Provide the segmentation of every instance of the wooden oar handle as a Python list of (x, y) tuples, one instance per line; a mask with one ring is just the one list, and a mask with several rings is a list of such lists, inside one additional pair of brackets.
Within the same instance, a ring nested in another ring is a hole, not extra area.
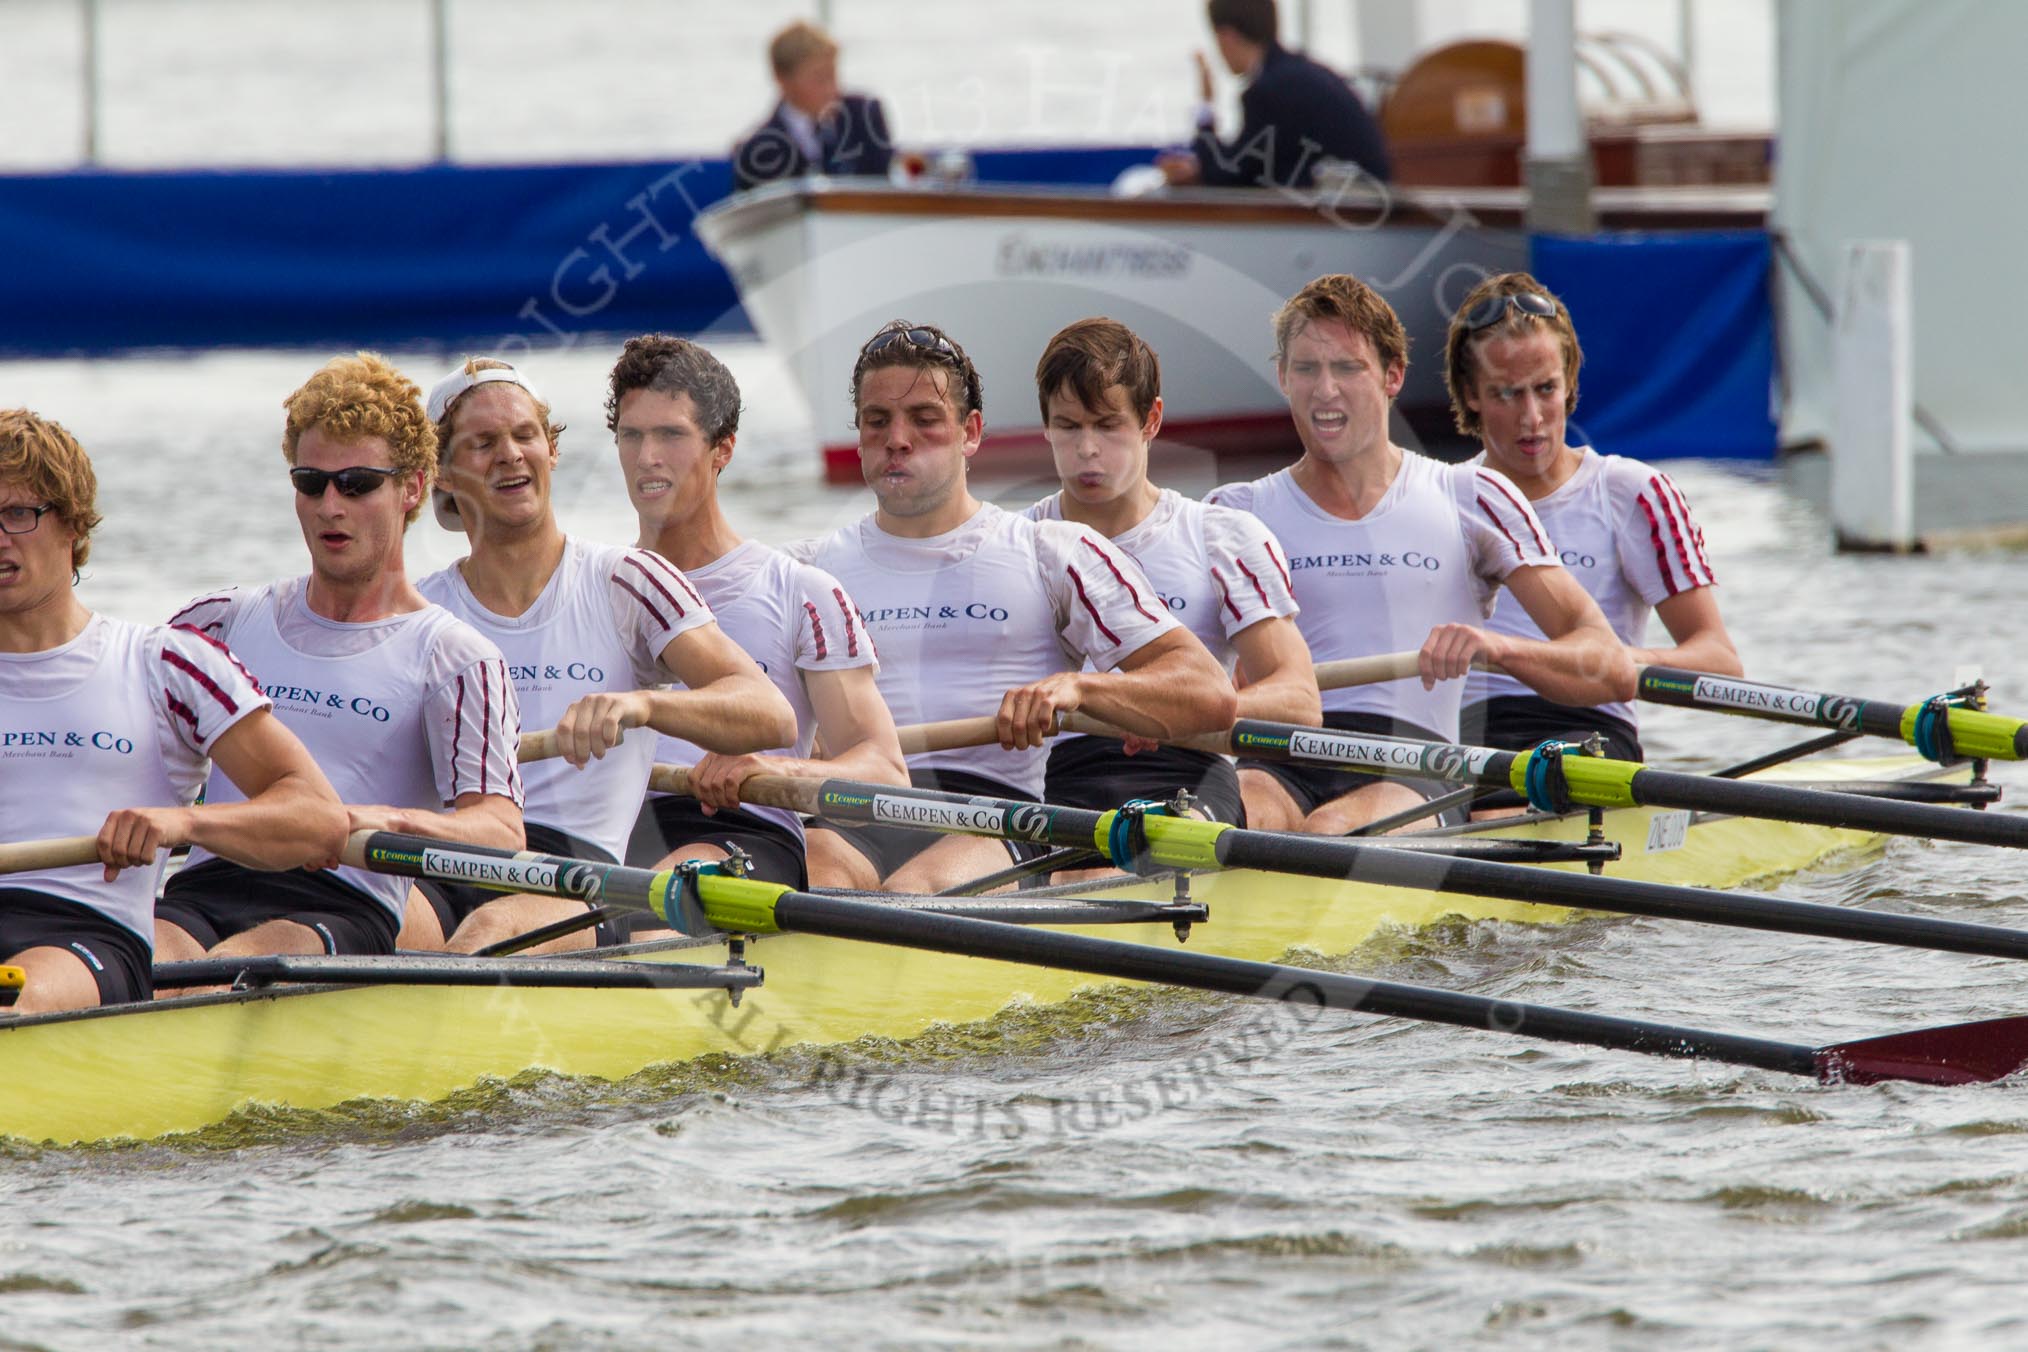
[[(755, 775), (743, 780), (739, 795), (745, 803), (774, 807), (809, 815), (816, 814), (821, 781), (774, 775)], [(687, 795), (691, 792), (689, 778), (691, 767), (671, 764), (658, 764), (653, 767), (649, 782), (650, 789), (658, 792)]]
[[(1418, 674), (1418, 652), (1398, 652), (1361, 658), (1337, 660), (1316, 664), (1315, 673), (1319, 690), (1330, 690), (1411, 678)], [(1476, 659), (1472, 665), (1475, 670), (1500, 674), (1504, 670), (1496, 664)]]
[(91, 835), (37, 840), (0, 845), (0, 874), (6, 874), (84, 865), (98, 862), (96, 838)]
[(532, 732), (525, 731), (521, 734), (517, 760), (522, 763), (554, 758), (558, 753), (554, 730), (539, 730)]

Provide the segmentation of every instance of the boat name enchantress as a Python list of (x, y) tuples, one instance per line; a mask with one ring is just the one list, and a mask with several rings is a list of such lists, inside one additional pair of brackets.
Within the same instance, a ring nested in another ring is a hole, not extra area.
[(896, 799), (885, 795), (875, 795), (872, 816), (875, 821), (903, 825), (927, 826), (990, 835), (1000, 835), (1005, 825), (1004, 809), (982, 805)]
[(554, 890), (558, 883), (558, 870), (555, 865), (519, 860), (494, 858), (426, 848), (422, 855), (426, 876), (457, 879), (480, 884), (505, 884), (533, 890)]
[(1764, 710), (1813, 718), (1818, 714), (1822, 696), (1813, 693), (1702, 676), (1693, 685), (1693, 697), (1706, 702), (1744, 710)]
[(1095, 243), (1077, 240), (1036, 240), (1018, 231), (1001, 238), (996, 253), (995, 270), (1002, 277), (1039, 276), (1095, 277), (1104, 276), (1128, 276), (1145, 279), (1176, 280), (1189, 274), (1194, 256), (1187, 247), (1145, 243)]

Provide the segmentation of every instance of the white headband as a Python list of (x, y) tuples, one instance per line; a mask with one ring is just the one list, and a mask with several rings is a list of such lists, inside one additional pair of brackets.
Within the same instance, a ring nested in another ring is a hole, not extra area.
[(523, 388), (539, 405), (541, 397), (519, 372), (510, 366), (484, 368), (476, 372), (468, 372), (462, 367), (441, 379), (431, 388), (426, 405), (427, 418), (433, 423), (440, 422), (450, 405), (465, 392), (481, 384), (499, 381), (509, 382)]
[[(478, 385), (494, 382), (508, 382), (520, 387), (539, 405), (543, 399), (520, 373), (509, 365), (468, 372), (462, 367), (441, 379), (431, 388), (426, 405), (426, 414), (432, 424), (440, 423), (449, 407), (457, 398)], [(441, 526), (452, 531), (466, 531), (451, 494), (439, 485), (432, 489), (433, 513)], [(449, 447), (439, 447), (440, 454)]]

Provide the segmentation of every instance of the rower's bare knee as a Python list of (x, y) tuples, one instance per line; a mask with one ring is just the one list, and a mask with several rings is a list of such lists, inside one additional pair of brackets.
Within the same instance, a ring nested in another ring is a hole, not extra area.
[(101, 1002), (98, 984), (87, 965), (76, 953), (65, 948), (43, 946), (24, 950), (8, 958), (6, 963), (23, 969), (24, 984), (11, 1010), (17, 1016), (97, 1007)]
[(813, 826), (807, 833), (806, 862), (810, 882), (813, 887), (868, 891), (878, 888), (880, 880), (876, 867), (866, 855), (843, 839), (838, 832)]
[(328, 951), (323, 938), (316, 930), (299, 922), (283, 918), (274, 918), (222, 940), (208, 951), (212, 957), (241, 957), (263, 955), (323, 955)]
[(403, 923), (397, 937), (397, 949), (436, 952), (445, 951), (447, 941), (436, 909), (416, 887), (410, 887), (405, 906)]
[(194, 960), (205, 956), (204, 946), (179, 925), (158, 918), (154, 924), (153, 958), (156, 963)]
[(1423, 795), (1407, 785), (1390, 781), (1381, 781), (1366, 784), (1317, 808), (1305, 818), (1300, 829), (1310, 834), (1341, 835), (1387, 816), (1416, 807), (1426, 801)]
[(1292, 832), (1301, 828), (1304, 814), (1284, 785), (1272, 775), (1258, 769), (1242, 768), (1238, 775), (1249, 829)]
[[(509, 894), (485, 903), (464, 918), (445, 942), (446, 951), (471, 955), (494, 944), (521, 937), (531, 931), (581, 915), (588, 909), (582, 901), (534, 894)], [(590, 929), (583, 929), (522, 950), (527, 955), (586, 950), (594, 945), (595, 937)]]
[(887, 890), (913, 894), (937, 894), (1009, 866), (1010, 862), (1005, 845), (998, 840), (966, 836), (946, 836), (898, 869), (880, 884)]

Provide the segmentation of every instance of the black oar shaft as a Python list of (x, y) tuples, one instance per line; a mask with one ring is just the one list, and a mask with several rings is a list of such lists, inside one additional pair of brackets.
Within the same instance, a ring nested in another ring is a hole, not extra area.
[(1915, 836), (1966, 843), (2021, 848), (2028, 847), (2028, 816), (1967, 811), (1961, 808), (1822, 790), (1714, 778), (1645, 768), (1633, 775), (1630, 786), (1639, 801), (1650, 805), (1792, 821), (1832, 828)]
[(1907, 947), (2021, 959), (2028, 958), (2028, 932), (1942, 919), (1865, 911), (1744, 894), (1390, 850), (1378, 845), (1331, 838), (1232, 830), (1217, 838), (1217, 855), (1226, 866), (1286, 872), (1424, 890)]
[(1183, 986), (1206, 991), (1434, 1022), (1518, 1036), (1599, 1046), (1685, 1059), (1701, 1058), (1816, 1078), (1816, 1050), (1808, 1046), (1494, 999), (1468, 994), (1041, 930), (1011, 931), (993, 922), (906, 911), (889, 906), (793, 892), (776, 901), (775, 918), (784, 929), (1087, 973), (1097, 976)]

